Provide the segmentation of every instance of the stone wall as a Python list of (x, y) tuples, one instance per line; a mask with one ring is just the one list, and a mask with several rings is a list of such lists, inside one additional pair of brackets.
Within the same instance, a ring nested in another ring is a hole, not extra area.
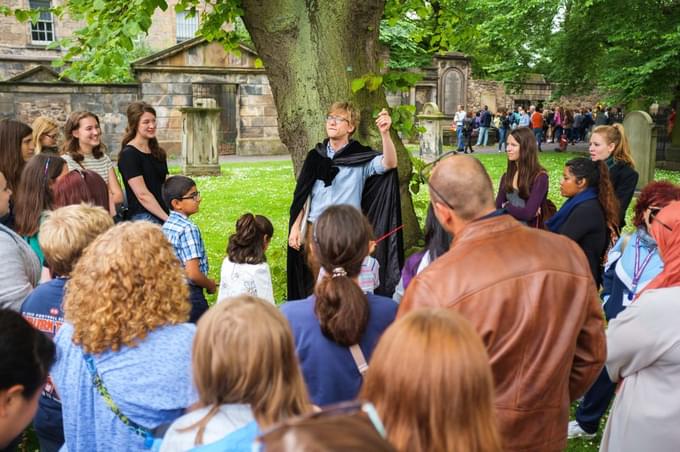
[[(9, 79), (39, 64), (50, 65), (51, 62), (64, 54), (60, 49), (47, 49), (47, 45), (36, 45), (31, 42), (30, 24), (17, 21), (14, 17), (0, 16), (0, 28), (3, 32), (0, 42), (0, 81)], [(147, 35), (141, 38), (151, 49), (160, 50), (176, 44), (176, 14), (174, 8), (179, 0), (169, 0), (166, 11), (156, 10), (152, 18), (152, 24)], [(75, 21), (66, 15), (60, 19), (54, 18), (54, 28), (56, 40), (67, 37), (84, 25), (82, 21)], [(17, 8), (28, 9), (30, 0), (2, 0), (2, 4), (13, 9)], [(52, 0), (52, 6), (62, 6), (67, 0)]]
[[(71, 112), (83, 110), (91, 111), (99, 116), (102, 127), (103, 141), (107, 147), (111, 156), (115, 157), (120, 149), (120, 144), (127, 122), (125, 112), (129, 103), (140, 99), (139, 85), (135, 84), (118, 85), (90, 84), (85, 85), (64, 83), (16, 83), (0, 82), (0, 118), (7, 118), (16, 119), (29, 124), (37, 117), (43, 115), (53, 118), (62, 126)], [(63, 140), (63, 135), (60, 139), (60, 145)]]
[(170, 154), (179, 154), (181, 142), (181, 116), (180, 107), (193, 106), (195, 85), (200, 84), (233, 84), (237, 86), (234, 107), (236, 131), (235, 142), (237, 155), (287, 154), (287, 149), (279, 140), (275, 106), (271, 90), (264, 72), (260, 70), (253, 70), (240, 73), (206, 69), (191, 71), (187, 68), (156, 68), (152, 66), (148, 68), (140, 68), (136, 70), (137, 78), (140, 82), (142, 98), (156, 108), (158, 125), (158, 139)]

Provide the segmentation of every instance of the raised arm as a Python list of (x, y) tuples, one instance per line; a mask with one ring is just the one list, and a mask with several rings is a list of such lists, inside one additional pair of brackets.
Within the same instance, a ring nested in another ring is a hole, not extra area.
[(382, 163), (384, 168), (389, 169), (397, 168), (397, 158), (396, 149), (390, 134), (390, 130), (392, 121), (390, 116), (386, 109), (382, 109), (376, 121), (376, 125), (379, 129), (383, 145), (383, 159)]

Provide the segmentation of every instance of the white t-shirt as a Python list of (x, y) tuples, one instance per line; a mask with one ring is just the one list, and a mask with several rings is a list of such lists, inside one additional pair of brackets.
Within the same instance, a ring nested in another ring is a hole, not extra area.
[[(220, 440), (234, 431), (255, 420), (249, 405), (245, 404), (225, 404), (220, 406), (220, 410), (213, 416), (206, 426), (203, 437), (203, 446)], [(177, 430), (188, 427), (198, 422), (209, 412), (211, 407), (205, 407), (186, 414), (174, 421), (168, 429), (160, 447), (160, 452), (172, 452), (187, 451), (195, 447), (194, 443), (198, 429), (193, 429), (186, 431)]]
[(457, 127), (458, 126), (462, 126), (464, 121), (467, 114), (465, 111), (457, 111), (454, 117), (454, 121)]
[(270, 269), (266, 262), (259, 264), (233, 264), (228, 257), (224, 259), (221, 269), (221, 278), (217, 301), (221, 301), (225, 298), (244, 294), (256, 296), (266, 300), (274, 304), (273, 290)]

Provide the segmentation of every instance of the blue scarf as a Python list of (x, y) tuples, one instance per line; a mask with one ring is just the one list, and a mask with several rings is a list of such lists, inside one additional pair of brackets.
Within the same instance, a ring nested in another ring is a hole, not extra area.
[(589, 200), (598, 198), (597, 188), (589, 187), (576, 195), (568, 199), (555, 214), (545, 224), (548, 229), (553, 232), (557, 232), (566, 221), (571, 214), (574, 208), (575, 208), (582, 203)]

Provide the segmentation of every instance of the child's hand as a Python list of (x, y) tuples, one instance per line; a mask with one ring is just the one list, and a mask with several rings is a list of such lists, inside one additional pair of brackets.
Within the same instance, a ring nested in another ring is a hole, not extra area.
[(212, 294), (216, 293), (216, 284), (215, 280), (209, 279), (208, 282), (208, 286), (205, 290), (209, 293), (207, 294)]

